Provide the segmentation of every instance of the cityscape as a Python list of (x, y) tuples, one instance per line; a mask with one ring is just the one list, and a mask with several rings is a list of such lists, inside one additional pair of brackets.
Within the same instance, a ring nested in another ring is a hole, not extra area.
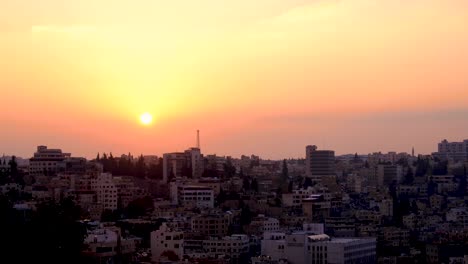
[(203, 154), (200, 144), (200, 136), (197, 130), (196, 145), (182, 152), (165, 153), (161, 156), (100, 153), (93, 159), (76, 157), (57, 148), (39, 145), (29, 159), (4, 155), (0, 160), (0, 179), (2, 227), (2, 239), (6, 241), (4, 259), (14, 258), (19, 263), (26, 261), (81, 263), (249, 263), (258, 264), (345, 263), (463, 263), (467, 262), (466, 243), (468, 236), (467, 170), (468, 162), (468, 140), (457, 142), (442, 141), (434, 146), (437, 151), (426, 155), (402, 152), (336, 155), (333, 150), (323, 150), (314, 145), (306, 145), (303, 157), (295, 159), (271, 160), (252, 155), (237, 157)]
[(166, 0), (0, 0), (0, 264), (427, 264), (468, 264), (468, 0)]

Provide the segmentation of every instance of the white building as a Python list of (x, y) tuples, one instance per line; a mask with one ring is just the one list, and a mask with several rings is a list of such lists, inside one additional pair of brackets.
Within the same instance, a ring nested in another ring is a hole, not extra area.
[(277, 233), (265, 233), (262, 242), (262, 255), (268, 256), (273, 260), (278, 260), (285, 259), (294, 264), (318, 263), (322, 264), (331, 263), (329, 264), (362, 263), (375, 263), (376, 259), (376, 238), (331, 238), (325, 234), (311, 235), (307, 232), (296, 232), (291, 234)]
[(376, 263), (376, 238), (330, 238), (325, 235), (308, 236), (308, 260), (306, 263), (334, 264), (357, 263)]
[(135, 252), (137, 244), (141, 242), (139, 238), (125, 238), (121, 237), (120, 233), (120, 229), (115, 227), (102, 227), (89, 232), (84, 240), (84, 244), (85, 248), (82, 252), (83, 256), (94, 259), (99, 259), (98, 263), (102, 263), (114, 262), (111, 260), (119, 253), (123, 255), (128, 255)]
[(221, 238), (212, 237), (206, 238), (202, 240), (198, 239), (186, 239), (184, 242), (184, 255), (194, 258), (221, 258), (228, 257), (234, 260), (239, 259), (241, 255), (249, 252), (250, 241), (249, 236), (245, 235), (235, 234), (230, 236), (226, 236)]
[(295, 206), (299, 207), (302, 206), (302, 201), (307, 198), (308, 198), (314, 193), (312, 189), (308, 188), (307, 190), (303, 189), (295, 190), (294, 189), (292, 193), (286, 193), (282, 194), (282, 200), (283, 206), (290, 207)]
[(171, 199), (173, 204), (177, 204), (188, 207), (207, 208), (214, 208), (214, 192), (212, 188), (203, 186), (187, 185), (179, 185), (171, 181), (170, 188), (170, 193)]
[(239, 258), (241, 254), (249, 252), (249, 248), (250, 242), (248, 235), (238, 235), (234, 234), (236, 235), (226, 236), (220, 239), (214, 238), (203, 241), (203, 247), (206, 252), (210, 252), (210, 256), (225, 255), (235, 259)]
[(250, 228), (255, 229), (257, 233), (262, 234), (265, 232), (275, 232), (279, 231), (280, 227), (279, 220), (275, 218), (269, 217), (267, 217), (263, 215), (257, 215), (259, 216), (253, 218), (250, 224)]
[(170, 228), (164, 222), (158, 230), (151, 232), (151, 245), (152, 261), (157, 262), (164, 259), (163, 253), (171, 251), (177, 255), (179, 259), (183, 259), (182, 258), (184, 251), (183, 252), (184, 237), (183, 232), (174, 230)]
[(91, 179), (91, 188), (96, 194), (97, 199), (97, 203), (101, 205), (104, 210), (108, 209), (110, 210), (114, 210), (118, 209), (118, 190), (116, 185), (114, 182), (112, 174), (108, 173), (102, 173), (95, 179)]

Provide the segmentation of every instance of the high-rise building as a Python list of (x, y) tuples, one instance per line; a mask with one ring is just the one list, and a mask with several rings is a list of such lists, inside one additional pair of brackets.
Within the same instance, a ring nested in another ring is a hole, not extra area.
[(163, 183), (167, 183), (170, 176), (176, 177), (181, 176), (183, 168), (187, 166), (186, 161), (185, 153), (177, 152), (173, 152), (175, 153), (167, 153), (163, 154)]
[(450, 142), (445, 139), (438, 143), (438, 152), (433, 153), (434, 156), (439, 158), (442, 159), (452, 159), (455, 161), (464, 161), (468, 160), (468, 139), (463, 140), (465, 141), (459, 142)]
[(310, 146), (306, 146), (306, 176), (311, 178), (313, 182), (321, 182), (322, 177), (325, 176), (335, 175), (335, 155), (334, 151), (328, 150), (317, 150), (317, 146), (313, 145), (308, 145)]
[(101, 205), (103, 209), (114, 210), (118, 209), (118, 190), (113, 178), (112, 174), (108, 173), (102, 173), (95, 179), (91, 179), (91, 189), (96, 193), (97, 199), (97, 203)]
[(201, 178), (204, 168), (204, 161), (203, 156), (199, 148), (191, 148), (183, 152), (167, 153), (163, 155), (163, 182), (167, 183), (170, 177), (179, 177), (186, 176), (192, 178)]
[(185, 153), (187, 161), (192, 171), (192, 177), (195, 178), (200, 178), (202, 175), (204, 168), (204, 163), (203, 156), (199, 148), (191, 148), (187, 150), (186, 149)]

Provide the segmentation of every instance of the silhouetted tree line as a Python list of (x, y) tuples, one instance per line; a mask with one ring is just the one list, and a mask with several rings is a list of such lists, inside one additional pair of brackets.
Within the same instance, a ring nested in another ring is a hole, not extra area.
[(62, 202), (58, 204), (52, 203), (43, 203), (38, 205), (37, 211), (25, 210), (16, 210), (7, 196), (0, 195), (0, 263), (80, 263), (80, 255), (84, 238), (86, 234), (86, 228), (78, 221), (80, 218), (80, 208), (70, 199), (66, 199)]
[(1, 185), (14, 182), (24, 186), (24, 182), (23, 178), (24, 174), (18, 167), (18, 166), (15, 155), (14, 157), (13, 155), (11, 159), (7, 164), (6, 160), (0, 161), (1, 163), (2, 161), (2, 165), (0, 168), (0, 185)]
[(158, 163), (147, 166), (145, 163), (143, 155), (141, 155), (136, 158), (133, 157), (130, 153), (126, 156), (115, 158), (111, 152), (108, 156), (105, 152), (103, 155), (98, 154), (95, 160), (103, 165), (104, 172), (109, 172), (117, 176), (132, 176), (140, 178), (163, 179), (163, 159), (159, 157)]

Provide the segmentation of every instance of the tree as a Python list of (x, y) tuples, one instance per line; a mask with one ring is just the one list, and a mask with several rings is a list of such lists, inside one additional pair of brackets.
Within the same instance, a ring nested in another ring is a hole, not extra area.
[(142, 216), (143, 216), (148, 212), (152, 212), (154, 209), (154, 204), (152, 198), (148, 196), (145, 197), (141, 198), (140, 198), (133, 201), (129, 203), (126, 209), (126, 211), (127, 217), (132, 218), (136, 218)]
[(167, 250), (161, 253), (162, 258), (163, 257), (167, 257), (168, 260), (174, 262), (179, 261), (179, 257), (174, 251), (170, 250)]
[(252, 218), (252, 214), (250, 210), (249, 206), (245, 205), (246, 206), (243, 206), (241, 211), (240, 218), (240, 223), (242, 226), (245, 225), (249, 225), (251, 222)]
[(290, 181), (288, 187), (288, 193), (292, 193), (293, 189), (293, 181)]
[(184, 166), (181, 171), (181, 175), (186, 177), (191, 178), (193, 177), (193, 172), (192, 167), (188, 165), (189, 166)]
[(433, 169), (433, 175), (446, 175), (448, 172), (448, 161), (441, 161), (436, 164), (436, 165)]
[(227, 197), (226, 192), (221, 188), (219, 193), (216, 198), (217, 205), (220, 205), (224, 203), (225, 200), (226, 202)]
[(135, 174), (134, 176), (138, 178), (145, 178), (146, 169), (146, 165), (145, 164), (143, 155), (140, 155), (140, 156), (137, 161), (135, 165)]
[(108, 162), (108, 166), (107, 170), (113, 174), (117, 173), (116, 172), (116, 162), (115, 158), (114, 158), (112, 153), (110, 153), (109, 156)]
[(243, 187), (244, 191), (249, 191), (251, 188), (250, 181), (248, 177), (244, 177), (243, 182)]
[(459, 185), (458, 190), (458, 195), (461, 196), (465, 196), (466, 192), (467, 184), (467, 171), (466, 164), (463, 168), (463, 175), (461, 176)]
[(311, 179), (312, 178), (306, 177), (304, 181), (303, 188), (306, 189), (309, 187), (312, 187), (313, 185), (313, 183)]
[(250, 186), (250, 187), (252, 190), (253, 191), (256, 193), (258, 193), (258, 187), (259, 189), (258, 183), (256, 178), (254, 178), (251, 183)]
[(422, 158), (418, 156), (418, 158), (416, 162), (415, 161), (416, 169), (415, 176), (417, 177), (424, 176), (428, 173), (429, 167), (430, 169), (429, 160), (427, 159), (420, 159)]
[(282, 171), (282, 178), (285, 182), (286, 181), (289, 179), (289, 175), (287, 163), (286, 159), (283, 160)]
[[(84, 226), (78, 221), (80, 216), (80, 208), (70, 199), (65, 199), (60, 204), (50, 203), (42, 203), (37, 205), (37, 211), (31, 212), (28, 220), (25, 220), (23, 216), (18, 215), (15, 210), (2, 211), (2, 219), (9, 221), (7, 228), (0, 224), (1, 231), (2, 253), (0, 260), (13, 259), (15, 263), (80, 263), (80, 255), (85, 234), (86, 234)], [(7, 241), (4, 248), (2, 243)], [(28, 255), (23, 253), (28, 251)]]
[(163, 177), (163, 159), (161, 158), (160, 157), (157, 164), (151, 164), (148, 169), (148, 177), (152, 179), (162, 179)]
[(229, 178), (235, 175), (236, 171), (236, 169), (234, 165), (233, 166), (232, 161), (230, 157), (228, 157), (225, 164), (223, 164), (223, 168), (225, 176)]
[(16, 156), (12, 156), (10, 161), (9, 162), (10, 172), (11, 178), (16, 179), (17, 179), (19, 173), (18, 172), (18, 165), (16, 160)]
[(110, 209), (106, 209), (102, 212), (101, 217), (101, 222), (114, 222), (118, 220), (118, 218), (115, 213), (111, 210)]
[(280, 179), (280, 189), (281, 189), (283, 193), (287, 192), (288, 188), (289, 176), (288, 168), (286, 159), (284, 159), (283, 162), (282, 167), (282, 171)]
[(407, 172), (405, 175), (404, 179), (404, 183), (407, 184), (412, 184), (414, 181), (414, 176), (413, 171), (411, 167), (408, 167)]

